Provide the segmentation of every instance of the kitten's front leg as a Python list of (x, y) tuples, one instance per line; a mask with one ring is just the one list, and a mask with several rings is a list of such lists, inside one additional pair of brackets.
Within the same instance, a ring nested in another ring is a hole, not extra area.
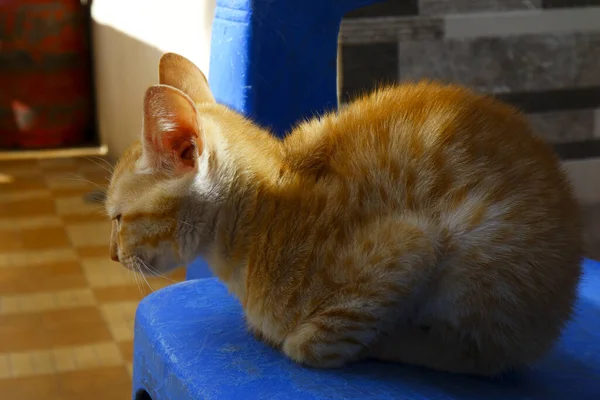
[(341, 367), (349, 362), (356, 361), (367, 356), (370, 346), (378, 339), (380, 321), (371, 313), (339, 306), (328, 308), (300, 325), (287, 336), (283, 344), (283, 350), (286, 355), (296, 362), (315, 368), (336, 368)]
[(256, 340), (260, 341), (277, 350), (281, 350), (281, 344), (269, 339), (265, 334), (258, 329), (249, 324), (247, 324), (248, 330), (254, 337)]

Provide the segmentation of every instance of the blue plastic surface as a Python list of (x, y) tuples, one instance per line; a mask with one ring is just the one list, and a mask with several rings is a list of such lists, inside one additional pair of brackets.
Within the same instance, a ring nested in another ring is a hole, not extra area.
[[(227, 105), (273, 131), (277, 135), (282, 136), (298, 121), (337, 107), (336, 76), (337, 41), (339, 28), (343, 15), (354, 9), (382, 1), (375, 0), (217, 0), (212, 35), (209, 82), (217, 102)], [(188, 267), (187, 280), (211, 276), (205, 261), (198, 259)]]
[(186, 273), (186, 280), (191, 280), (205, 278), (213, 276), (212, 272), (207, 262), (206, 262), (201, 258), (197, 258), (199, 259), (194, 260), (191, 264), (187, 266)]
[(217, 0), (212, 36), (209, 83), (217, 101), (227, 105), (252, 118), (255, 122), (272, 129), (275, 134), (282, 135), (299, 120), (337, 107), (336, 74), (337, 43), (339, 27), (344, 14), (356, 8), (375, 3), (382, 0), (308, 0), (296, 1), (274, 0)]
[(575, 400), (600, 399), (600, 263), (586, 260), (584, 264), (584, 278), (581, 284), (576, 316), (553, 351), (530, 371), (513, 374), (501, 379), (493, 380), (439, 373), (421, 368), (372, 361), (358, 364), (339, 370), (315, 370), (301, 367), (286, 359), (281, 354), (253, 338), (246, 330), (240, 306), (214, 278), (184, 282), (159, 291), (142, 300), (136, 316), (135, 341), (134, 389), (146, 389), (154, 400), (300, 399), (361, 399), (498, 400)]

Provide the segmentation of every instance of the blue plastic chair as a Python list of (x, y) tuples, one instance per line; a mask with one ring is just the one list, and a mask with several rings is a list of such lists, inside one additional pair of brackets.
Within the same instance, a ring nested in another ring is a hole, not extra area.
[(338, 370), (313, 370), (296, 365), (268, 346), (256, 340), (246, 330), (240, 305), (215, 278), (188, 281), (165, 288), (145, 298), (139, 306), (136, 317), (134, 352), (134, 395), (139, 393), (138, 399), (171, 400), (201, 399), (206, 400), (254, 399), (275, 400), (284, 399), (321, 400), (327, 399), (432, 400), (600, 400), (600, 263), (586, 260), (584, 278), (580, 288), (576, 317), (568, 326), (561, 340), (552, 352), (529, 371), (510, 375), (498, 380), (492, 380), (440, 373), (415, 367), (375, 362), (365, 362)]
[[(576, 318), (568, 327), (556, 348), (530, 371), (495, 380), (449, 375), (414, 367), (366, 361), (340, 370), (313, 370), (296, 365), (269, 347), (256, 340), (246, 331), (241, 307), (214, 278), (200, 279), (211, 275), (205, 263), (199, 260), (188, 268), (188, 281), (168, 287), (149, 296), (141, 302), (136, 315), (134, 353), (133, 399), (144, 400), (315, 399), (416, 399), (451, 400), (502, 399), (531, 400), (600, 399), (600, 263), (586, 260), (584, 264), (585, 274), (579, 293)], [(338, 29), (342, 16), (351, 9), (377, 2), (372, 0), (218, 0), (213, 30), (210, 83), (217, 100), (247, 115), (282, 136), (297, 120), (336, 106), (336, 57)]]

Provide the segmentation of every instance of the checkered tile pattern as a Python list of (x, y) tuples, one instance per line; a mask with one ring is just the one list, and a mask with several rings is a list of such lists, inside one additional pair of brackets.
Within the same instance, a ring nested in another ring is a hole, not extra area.
[[(139, 300), (151, 291), (143, 280), (108, 258), (108, 245), (110, 227), (101, 204), (86, 202), (90, 191), (104, 189), (109, 175), (109, 165), (101, 159), (55, 159), (0, 162), (0, 398), (20, 400), (122, 399), (130, 398), (133, 327), (134, 314)], [(148, 284), (155, 290), (184, 279), (184, 271), (180, 271), (168, 278), (150, 278)]]

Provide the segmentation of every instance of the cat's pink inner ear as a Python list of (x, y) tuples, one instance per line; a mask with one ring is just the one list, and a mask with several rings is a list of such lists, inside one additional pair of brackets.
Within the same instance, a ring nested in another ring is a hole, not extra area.
[(173, 168), (177, 171), (186, 171), (196, 167), (198, 156), (202, 153), (203, 145), (201, 138), (197, 111), (193, 102), (187, 95), (175, 88), (163, 84), (150, 87), (146, 93), (144, 104), (144, 124), (143, 137), (144, 145), (153, 164)]

